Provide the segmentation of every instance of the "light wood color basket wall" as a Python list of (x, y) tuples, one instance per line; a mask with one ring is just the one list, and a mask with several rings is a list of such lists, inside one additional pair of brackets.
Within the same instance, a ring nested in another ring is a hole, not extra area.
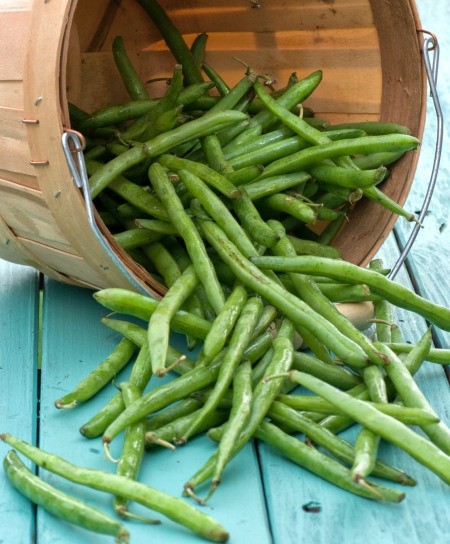
[[(87, 221), (83, 197), (71, 178), (61, 144), (62, 133), (70, 126), (67, 105), (69, 100), (87, 111), (129, 100), (112, 60), (111, 47), (115, 35), (122, 35), (128, 52), (144, 79), (170, 75), (174, 61), (153, 24), (136, 0), (0, 0), (0, 35), (2, 55), (0, 61), (0, 258), (31, 266), (60, 281), (93, 288), (112, 286), (132, 287), (91, 232)], [(258, 71), (269, 73), (282, 84), (294, 70), (300, 78), (317, 69), (323, 69), (323, 82), (308, 102), (317, 114), (333, 121), (362, 120), (387, 120), (408, 125), (413, 135), (421, 138), (425, 117), (426, 83), (420, 53), (419, 19), (413, 0), (282, 0), (262, 0), (259, 7), (251, 0), (161, 0), (162, 4), (190, 44), (200, 31), (208, 34), (207, 59), (232, 84), (242, 76), (242, 67), (232, 57), (239, 57)], [(396, 218), (371, 202), (360, 202), (351, 214), (349, 222), (334, 242), (346, 258), (358, 264), (366, 264), (391, 231)], [(392, 170), (392, 174), (384, 184), (384, 192), (403, 205), (414, 177), (418, 152), (407, 154)], [(104, 227), (105, 233), (123, 262), (149, 291), (158, 296), (162, 289), (113, 242)]]

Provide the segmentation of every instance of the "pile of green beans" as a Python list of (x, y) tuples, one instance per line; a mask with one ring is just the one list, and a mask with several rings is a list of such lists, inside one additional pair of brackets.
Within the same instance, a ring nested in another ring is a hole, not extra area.
[[(120, 36), (114, 41), (112, 54), (131, 101), (86, 114), (71, 104), (72, 124), (86, 136), (85, 157), (92, 197), (101, 216), (118, 243), (159, 282), (166, 295), (160, 301), (125, 289), (107, 288), (93, 294), (98, 303), (113, 312), (139, 320), (104, 318), (103, 323), (118, 334), (116, 349), (73, 390), (55, 401), (56, 408), (73, 409), (94, 396), (126, 367), (131, 367), (129, 377), (100, 412), (83, 424), (79, 431), (89, 439), (101, 438), (108, 458), (110, 442), (124, 431), (125, 440), (116, 475), (80, 468), (5, 433), (0, 438), (38, 465), (72, 480), (113, 494), (116, 513), (126, 519), (130, 502), (137, 501), (192, 529), (199, 536), (214, 541), (227, 541), (228, 533), (218, 523), (181, 500), (172, 498), (137, 482), (143, 457), (157, 446), (177, 448), (204, 431), (219, 444), (214, 453), (184, 485), (183, 493), (204, 505), (226, 475), (227, 463), (252, 439), (262, 440), (297, 464), (346, 491), (371, 500), (400, 502), (406, 493), (372, 482), (371, 475), (408, 486), (416, 484), (413, 477), (379, 459), (377, 446), (382, 439), (401, 448), (446, 482), (450, 484), (450, 433), (412, 379), (424, 360), (444, 365), (450, 361), (450, 351), (432, 348), (429, 329), (415, 346), (404, 342), (394, 319), (396, 305), (416, 313), (445, 330), (450, 330), (450, 309), (438, 306), (388, 279), (380, 261), (373, 261), (367, 270), (345, 262), (330, 243), (359, 198), (369, 198), (410, 221), (416, 218), (382, 193), (382, 183), (388, 175), (387, 166), (420, 144), (406, 127), (392, 123), (370, 122), (333, 125), (314, 118), (314, 113), (302, 105), (319, 85), (323, 74), (319, 70), (299, 80), (294, 72), (281, 90), (269, 90), (269, 78), (247, 66), (241, 80), (232, 87), (205, 61), (207, 34), (202, 32), (189, 48), (156, 0), (139, 0), (157, 26), (176, 60), (164, 95), (153, 98), (133, 67)], [(75, 516), (71, 501), (28, 474), (11, 452), (4, 461), (8, 479), (28, 497), (69, 521), (127, 539), (123, 525), (81, 506)], [(336, 303), (360, 302), (363, 315), (353, 321), (340, 312)], [(339, 437), (339, 432), (355, 424), (361, 426), (354, 445)], [(186, 349), (180, 353), (170, 344), (172, 331), (186, 335)], [(323, 447), (323, 453), (302, 443), (299, 435)], [(196, 488), (209, 481), (206, 497), (200, 497)], [(328, 224), (321, 232), (313, 228), (322, 220)], [(168, 373), (173, 379), (158, 383), (158, 378)], [(196, 361), (186, 355), (197, 347)], [(298, 384), (310, 391), (307, 396), (297, 389)], [(424, 438), (412, 426), (418, 426), (428, 438)]]

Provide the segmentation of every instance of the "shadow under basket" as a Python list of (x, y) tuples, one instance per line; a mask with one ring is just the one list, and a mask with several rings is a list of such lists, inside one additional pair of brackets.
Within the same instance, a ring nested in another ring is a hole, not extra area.
[[(90, 111), (129, 100), (112, 58), (112, 43), (117, 34), (122, 36), (127, 51), (143, 80), (169, 76), (174, 62), (157, 29), (136, 0), (62, 0), (58, 2), (12, 0), (1, 5), (0, 24), (3, 58), (0, 71), (0, 258), (30, 266), (59, 281), (97, 289), (114, 286), (135, 289), (135, 285), (118, 267), (92, 232), (88, 222), (83, 195), (71, 176), (61, 143), (62, 136), (69, 127), (68, 102)], [(380, 120), (400, 123), (409, 127), (411, 134), (421, 139), (425, 120), (426, 79), (421, 58), (420, 22), (413, 0), (336, 0), (330, 3), (319, 0), (264, 0), (260, 3), (244, 0), (215, 1), (210, 0), (160, 1), (189, 45), (200, 32), (208, 34), (206, 59), (230, 85), (242, 78), (243, 68), (234, 58), (241, 59), (260, 73), (268, 73), (282, 85), (293, 71), (301, 78), (318, 69), (323, 70), (323, 81), (304, 105), (310, 106), (317, 116), (336, 122)], [(350, 213), (348, 222), (333, 241), (345, 259), (360, 265), (366, 265), (390, 233), (397, 217), (371, 201), (361, 200)], [(410, 152), (390, 168), (390, 175), (382, 187), (383, 191), (402, 206), (413, 182), (419, 152)], [(139, 284), (158, 298), (164, 292), (162, 286), (120, 248), (98, 218), (100, 228), (116, 254)], [(155, 84), (151, 88), (156, 97), (162, 88)]]

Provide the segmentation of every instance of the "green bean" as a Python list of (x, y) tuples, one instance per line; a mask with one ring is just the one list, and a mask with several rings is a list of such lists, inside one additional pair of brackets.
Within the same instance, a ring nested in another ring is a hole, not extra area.
[(376, 169), (368, 170), (357, 170), (334, 165), (334, 164), (321, 163), (315, 166), (309, 167), (308, 170), (312, 177), (318, 181), (336, 185), (347, 188), (356, 189), (375, 185), (379, 183), (386, 177), (387, 169), (383, 166)]
[(344, 213), (339, 217), (330, 222), (316, 239), (316, 242), (321, 244), (328, 245), (332, 242), (337, 234), (341, 229), (343, 225), (347, 220), (346, 212), (347, 212), (350, 206), (348, 205), (343, 208)]
[(245, 120), (247, 116), (241, 112), (233, 111), (219, 111), (188, 122), (163, 134), (157, 136), (151, 140), (140, 145), (137, 145), (113, 159), (92, 175), (89, 180), (92, 199), (94, 198), (119, 175), (139, 163), (146, 159), (158, 156), (169, 151), (173, 148), (182, 143), (196, 139), (218, 131), (230, 124)]
[(293, 136), (292, 131), (286, 127), (282, 127), (279, 129), (262, 134), (257, 137), (257, 133), (261, 133), (262, 129), (261, 125), (255, 125), (243, 133), (237, 136), (223, 148), (226, 159), (231, 159), (237, 156), (253, 151), (289, 137)]
[(333, 283), (318, 283), (317, 285), (321, 291), (331, 302), (338, 303), (345, 303), (373, 301), (377, 300), (381, 297), (372, 294), (367, 286), (363, 285), (354, 285), (337, 283)]
[(164, 154), (158, 158), (158, 162), (163, 166), (177, 172), (181, 170), (187, 170), (201, 179), (205, 183), (212, 187), (227, 197), (232, 199), (240, 197), (240, 191), (227, 178), (206, 165), (182, 158), (167, 154)]
[(269, 177), (273, 175), (288, 173), (305, 169), (324, 160), (350, 155), (359, 154), (369, 154), (374, 152), (387, 151), (393, 151), (391, 152), (414, 150), (418, 147), (419, 141), (412, 136), (404, 135), (391, 134), (383, 136), (365, 136), (360, 138), (346, 139), (309, 147), (292, 154), (288, 157), (277, 160), (266, 167), (260, 178)]
[(271, 210), (279, 211), (292, 216), (304, 223), (312, 225), (317, 221), (317, 211), (307, 203), (302, 201), (295, 197), (285, 193), (277, 193), (264, 198), (262, 201), (262, 206), (266, 206)]
[(135, 228), (133, 229), (129, 229), (113, 235), (114, 240), (125, 250), (135, 249), (154, 242), (160, 240), (163, 235), (159, 233), (139, 228)]
[(237, 186), (248, 184), (258, 177), (264, 169), (264, 167), (258, 164), (258, 165), (251, 166), (243, 168), (236, 170), (227, 174), (227, 179), (232, 183)]
[(138, 0), (141, 5), (153, 21), (161, 34), (162, 37), (175, 58), (183, 67), (183, 72), (186, 85), (203, 81), (199, 67), (192, 53), (178, 30), (170, 18), (165, 11), (156, 0)]
[(110, 106), (96, 110), (85, 119), (83, 121), (80, 128), (87, 131), (91, 130), (120, 124), (121, 122), (137, 119), (152, 109), (157, 105), (158, 101), (147, 97), (143, 99), (135, 100), (123, 104)]
[[(426, 360), (432, 363), (444, 365), (450, 364), (450, 349), (438, 348), (431, 347), (427, 356), (426, 355)], [(410, 353), (414, 349), (414, 345), (404, 342), (393, 342), (385, 344), (397, 355), (404, 353)]]
[(12, 446), (39, 466), (44, 467), (48, 470), (57, 474), (70, 481), (106, 492), (123, 496), (129, 500), (135, 501), (166, 516), (170, 519), (188, 528), (198, 535), (211, 541), (222, 542), (226, 541), (229, 536), (225, 529), (216, 521), (188, 504), (184, 501), (161, 492), (145, 484), (128, 480), (127, 478), (97, 470), (79, 467), (58, 456), (44, 451), (8, 434), (1, 434), (0, 439)]
[(242, 225), (250, 237), (255, 242), (265, 247), (271, 247), (277, 242), (278, 238), (277, 236), (261, 217), (258, 210), (255, 206), (246, 192), (245, 188), (242, 186), (240, 198), (233, 201), (232, 206)]
[[(126, 289), (114, 288), (107, 288), (96, 292), (92, 295), (100, 304), (112, 311), (122, 313), (148, 321), (158, 305), (158, 301), (148, 296), (135, 293)], [(183, 311), (180, 311), (176, 313), (171, 322), (173, 331), (191, 335), (199, 339), (204, 339), (209, 331), (211, 326), (209, 321)]]
[(227, 175), (235, 170), (231, 167), (228, 163), (223, 154), (221, 146), (219, 140), (215, 134), (204, 137), (201, 142), (203, 151), (205, 155), (206, 161), (212, 169), (224, 175)]
[[(287, 157), (308, 147), (308, 143), (302, 138), (298, 136), (291, 136), (282, 140), (276, 141), (254, 149), (254, 145), (250, 143), (242, 147), (241, 152), (228, 160), (228, 164), (234, 169), (241, 169), (245, 167), (258, 165), (260, 164), (266, 167), (276, 160)], [(250, 151), (245, 152), (245, 148), (250, 148)]]
[(223, 79), (212, 66), (207, 63), (203, 60), (201, 66), (203, 70), (208, 77), (214, 84), (218, 91), (220, 96), (224, 96), (231, 90), (227, 84)]
[(326, 363), (314, 356), (304, 352), (298, 351), (294, 352), (293, 368), (297, 370), (306, 372), (342, 389), (348, 389), (361, 383), (361, 378), (341, 365), (333, 365)]
[(202, 82), (198, 83), (194, 83), (183, 88), (180, 92), (177, 102), (185, 107), (189, 106), (193, 102), (199, 98), (204, 96), (214, 85), (212, 82)]
[[(145, 434), (145, 421), (140, 421), (131, 426), (126, 429), (121, 454), (118, 461), (116, 469), (116, 474), (133, 480), (137, 480), (139, 473), (145, 448), (145, 444), (144, 440)], [(131, 402), (139, 398), (141, 394), (139, 390), (128, 382), (121, 382), (120, 389), (122, 393), (125, 407), (129, 406)], [(114, 500), (114, 509), (120, 516), (127, 517), (125, 516), (134, 517), (134, 515), (129, 513), (127, 509), (127, 501), (124, 497), (115, 495)]]
[(323, 275), (336, 280), (351, 283), (367, 284), (374, 293), (382, 296), (392, 303), (402, 308), (416, 312), (444, 330), (450, 330), (450, 310), (421, 297), (406, 287), (394, 282), (377, 272), (359, 267), (351, 263), (319, 257), (300, 256), (296, 257), (253, 257), (249, 259), (260, 268), (266, 268), (279, 271), (292, 271), (305, 274), (316, 274)]
[(417, 220), (414, 214), (407, 211), (397, 203), (376, 187), (372, 186), (373, 187), (366, 187), (362, 189), (365, 197), (376, 202), (391, 212), (403, 217), (409, 221), (417, 221)]
[(135, 224), (140, 228), (161, 234), (168, 235), (176, 235), (179, 233), (172, 224), (168, 222), (154, 219), (136, 219)]
[(240, 281), (259, 294), (293, 321), (296, 327), (300, 326), (307, 330), (325, 344), (343, 360), (356, 366), (364, 366), (367, 362), (366, 356), (361, 348), (351, 340), (339, 332), (335, 326), (314, 311), (305, 303), (259, 271), (251, 262), (240, 254), (236, 248), (226, 237), (220, 227), (210, 222), (203, 222), (201, 228), (210, 243), (221, 257), (233, 270)]
[[(419, 407), (432, 413), (435, 413), (430, 404), (418, 386), (404, 363), (384, 345), (379, 348), (390, 355), (391, 363), (386, 372), (405, 406), (414, 407)], [(423, 424), (422, 429), (432, 442), (448, 455), (450, 455), (450, 429), (441, 421), (424, 425)], [(427, 331), (424, 338), (424, 342), (430, 346), (431, 344), (431, 334)]]
[(339, 250), (330, 246), (325, 246), (311, 240), (307, 240), (301, 239), (295, 236), (287, 234), (287, 236), (296, 253), (299, 255), (305, 254), (310, 255), (322, 256), (332, 258), (340, 258), (340, 254)]
[(378, 434), (386, 440), (398, 446), (419, 462), (439, 476), (443, 481), (450, 484), (450, 457), (433, 444), (409, 428), (392, 417), (384, 414), (366, 402), (356, 399), (332, 386), (323, 382), (312, 376), (295, 371), (290, 372), (290, 378), (326, 399), (356, 421)]
[(148, 99), (149, 97), (144, 85), (126, 52), (124, 45), (123, 39), (121, 36), (117, 36), (114, 40), (112, 45), (113, 57), (123, 82), (127, 91), (132, 99), (133, 100), (137, 100)]
[(410, 134), (410, 130), (406, 126), (396, 123), (391, 123), (376, 121), (367, 121), (365, 122), (354, 122), (337, 124), (330, 127), (332, 129), (359, 129), (365, 132), (370, 135), (380, 135), (393, 133), (406, 134)]
[[(215, 195), (199, 177), (187, 170), (179, 170), (180, 178), (193, 196), (196, 198), (207, 213), (227, 234), (230, 238), (243, 253), (247, 255), (256, 255), (257, 252), (247, 234), (242, 228), (239, 223), (220, 198)], [(191, 202), (191, 208), (195, 214), (199, 217), (203, 210), (197, 206), (195, 202)]]
[[(325, 448), (336, 457), (346, 463), (352, 464), (355, 454), (355, 450), (354, 446), (345, 440), (338, 437), (333, 433), (299, 412), (280, 402), (275, 399), (269, 411), (269, 417), (277, 423), (292, 427), (297, 432), (302, 432), (312, 441)], [(403, 471), (381, 461), (377, 460), (371, 475), (383, 478), (405, 485), (415, 485), (417, 482)]]
[(222, 310), (217, 316), (211, 327), (209, 332), (204, 341), (203, 350), (205, 356), (207, 360), (212, 360), (221, 350), (225, 345), (247, 300), (247, 292), (243, 286), (237, 285), (227, 299)]
[(217, 315), (222, 308), (225, 301), (225, 297), (219, 283), (213, 266), (207, 254), (203, 241), (192, 220), (187, 214), (174, 189), (163, 167), (158, 163), (153, 163), (150, 167), (149, 172), (149, 176), (156, 192), (165, 206), (171, 220), (183, 238), (188, 252), (191, 258), (194, 269), (207, 294), (208, 299), (212, 306)]
[(182, 400), (174, 404), (146, 419), (146, 426), (145, 428), (147, 432), (154, 431), (163, 427), (171, 423), (180, 418), (191, 414), (200, 408), (203, 404), (202, 400), (197, 399), (192, 396)]
[[(322, 71), (318, 70), (310, 74), (285, 90), (285, 91), (281, 96), (276, 99), (277, 104), (289, 110), (308, 98), (317, 87), (322, 79)], [(252, 124), (261, 124), (265, 131), (276, 118), (273, 113), (265, 109), (253, 117)]]
[(212, 392), (205, 403), (198, 417), (186, 431), (181, 440), (186, 442), (203, 420), (212, 410), (216, 409), (221, 399), (228, 389), (233, 379), (234, 374), (238, 366), (243, 358), (244, 352), (250, 341), (255, 326), (262, 312), (263, 305), (262, 300), (258, 297), (251, 297), (246, 302), (238, 318), (234, 328), (227, 348), (223, 356), (222, 361), (216, 381)]
[(122, 338), (111, 354), (106, 357), (91, 373), (78, 383), (76, 387), (70, 392), (55, 401), (55, 407), (59, 409), (64, 408), (73, 408), (80, 403), (92, 398), (95, 394), (115, 377), (125, 366), (129, 362), (135, 351), (135, 346), (129, 339)]
[[(391, 304), (386, 299), (381, 299), (374, 302), (374, 309), (376, 332), (376, 337), (379, 342), (387, 343), (391, 341), (391, 325), (393, 321), (393, 309)], [(378, 259), (376, 260), (372, 260), (369, 265), (370, 269), (377, 270), (382, 268), (382, 261)]]
[(96, 533), (116, 536), (117, 543), (129, 543), (129, 533), (123, 525), (99, 510), (81, 501), (58, 490), (31, 472), (22, 462), (14, 450), (10, 450), (6, 455), (3, 462), (5, 473), (11, 484), (23, 495), (36, 504), (60, 519), (79, 526)]
[(171, 320), (176, 312), (186, 300), (193, 292), (199, 281), (198, 276), (193, 266), (189, 266), (182, 274), (170, 287), (152, 315), (149, 322), (148, 329), (148, 342), (151, 347), (150, 357), (152, 368), (152, 372), (157, 376), (165, 375), (166, 371), (165, 365), (166, 361), (171, 329), (170, 324)]
[(208, 37), (207, 33), (203, 32), (195, 37), (191, 45), (190, 50), (193, 57), (194, 61), (200, 69), (204, 60), (205, 50)]
[[(177, 445), (184, 442), (182, 438), (185, 434), (187, 429), (192, 425), (193, 421), (197, 418), (201, 408), (193, 412), (185, 415), (155, 430), (146, 433), (146, 448), (150, 449), (161, 441), (171, 443)], [(227, 419), (228, 411), (221, 409), (217, 409), (209, 413), (195, 431), (196, 435), (204, 432), (214, 426), (222, 424)]]
[(386, 152), (374, 153), (365, 155), (361, 155), (354, 157), (353, 161), (356, 166), (362, 170), (377, 168), (381, 166), (386, 166), (390, 165), (400, 159), (405, 153), (401, 151), (399, 152)]
[(228, 461), (232, 455), (233, 448), (236, 441), (249, 421), (251, 411), (252, 393), (251, 375), (252, 371), (251, 366), (249, 361), (243, 361), (239, 367), (233, 380), (233, 394), (232, 407), (226, 428), (218, 447), (218, 453), (214, 473), (212, 479), (212, 487), (209, 496), (219, 484)]
[(253, 201), (264, 197), (278, 193), (282, 191), (305, 183), (312, 178), (310, 176), (307, 172), (295, 172), (291, 174), (282, 176), (275, 176), (271, 178), (265, 178), (264, 180), (252, 182), (245, 185), (245, 188), (249, 196)]

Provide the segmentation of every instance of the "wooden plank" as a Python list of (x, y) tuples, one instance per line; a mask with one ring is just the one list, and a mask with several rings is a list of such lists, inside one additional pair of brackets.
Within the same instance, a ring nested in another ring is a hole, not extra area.
[(1, 15), (0, 20), (0, 34), (2, 54), (0, 60), (0, 80), (21, 80), (23, 77), (23, 70), (26, 51), (30, 21), (30, 6), (28, 2), (24, 3), (19, 3), (20, 9), (17, 8), (16, 2), (9, 2), (0, 6)]
[(41, 192), (0, 178), (0, 190), (2, 194), (2, 200), (0, 204), (0, 214), (4, 220), (15, 233), (19, 236), (69, 252), (73, 253), (69, 243), (65, 238), (50, 212), (44, 200)]
[[(2, 393), (0, 397), (0, 424), (1, 432), (11, 432), (29, 441), (34, 441), (36, 429), (37, 354), (38, 274), (30, 268), (16, 265), (0, 260), (0, 342), (0, 386)], [(32, 504), (7, 483), (2, 464), (0, 464), (1, 498), (0, 511), (1, 541), (6, 542), (32, 542), (34, 530), (34, 516)], [(10, 448), (2, 444), (0, 448), (2, 459)]]
[[(68, 391), (112, 350), (119, 338), (100, 323), (100, 317), (106, 313), (92, 298), (90, 291), (74, 288), (51, 281), (46, 281), (44, 293), (44, 325), (41, 400), (41, 426), (40, 446), (61, 455), (81, 465), (113, 471), (115, 466), (104, 459), (100, 439), (85, 440), (78, 432), (78, 428), (90, 418), (116, 392), (112, 386), (87, 403), (73, 410), (59, 411), (54, 408), (54, 401)], [(219, 490), (204, 510), (222, 522), (232, 534), (234, 541), (252, 544), (271, 544), (266, 518), (263, 494), (259, 480), (257, 459), (252, 448), (248, 447), (234, 461)], [(143, 465), (141, 480), (173, 495), (180, 496), (183, 483), (195, 472), (214, 449), (213, 443), (205, 438), (193, 440), (188, 444), (174, 452), (166, 450), (148, 454)], [(128, 523), (132, 542), (143, 542), (149, 540), (168, 544), (181, 542), (193, 544), (202, 541), (185, 530), (164, 519), (160, 526), (151, 527), (137, 523)], [(69, 544), (110, 542), (110, 537), (93, 536), (84, 531), (72, 530), (68, 533), (67, 526), (40, 512), (38, 519), (38, 528), (41, 544), (50, 544), (60, 539)], [(111, 508), (110, 498), (88, 490), (83, 490), (52, 477), (53, 483), (106, 510)], [(113, 455), (117, 455), (118, 442), (112, 444)], [(118, 377), (119, 381), (128, 375), (126, 371)], [(136, 508), (136, 513), (145, 514), (144, 509)]]
[(21, 80), (5, 80), (1, 82), (0, 89), (0, 106), (6, 106), (15, 108), (19, 108), (23, 106), (23, 84)]

